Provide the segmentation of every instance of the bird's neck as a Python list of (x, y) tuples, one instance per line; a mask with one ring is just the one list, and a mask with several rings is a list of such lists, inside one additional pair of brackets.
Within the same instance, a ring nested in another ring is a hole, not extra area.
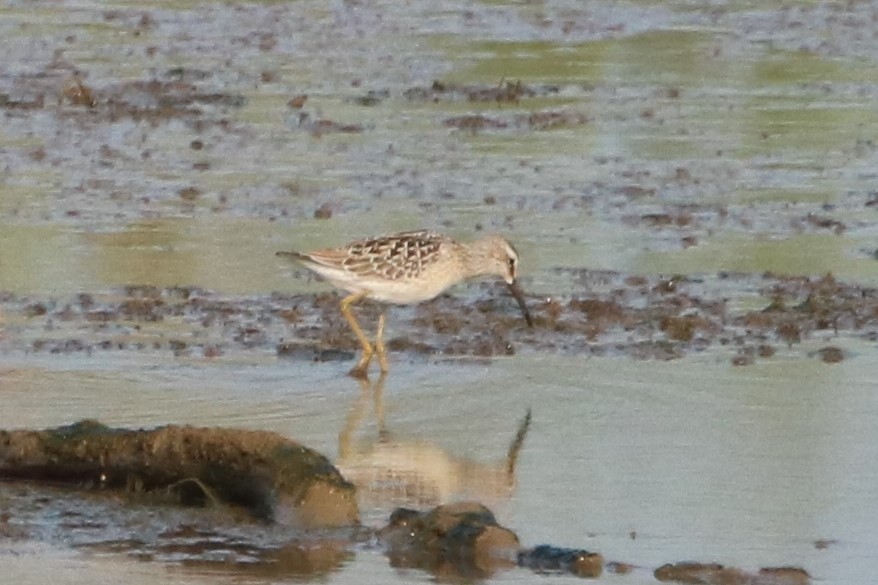
[(490, 249), (486, 242), (478, 241), (468, 247), (464, 248), (461, 255), (467, 277), (475, 277), (492, 274), (491, 266), (489, 261), (490, 253)]

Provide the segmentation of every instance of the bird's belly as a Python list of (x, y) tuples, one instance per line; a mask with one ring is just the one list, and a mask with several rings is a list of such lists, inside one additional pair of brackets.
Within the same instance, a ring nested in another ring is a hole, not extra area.
[(395, 304), (414, 304), (435, 298), (453, 283), (443, 282), (426, 283), (412, 279), (378, 282), (370, 282), (362, 288), (368, 291), (368, 297), (377, 301)]

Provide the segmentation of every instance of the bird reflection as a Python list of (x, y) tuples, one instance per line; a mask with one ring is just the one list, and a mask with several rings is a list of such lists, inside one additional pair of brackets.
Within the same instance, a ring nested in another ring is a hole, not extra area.
[[(427, 439), (399, 438), (387, 430), (383, 397), (385, 375), (375, 381), (359, 380), (360, 393), (351, 408), (339, 436), (339, 456), (336, 465), (345, 477), (356, 485), (361, 505), (384, 509), (390, 507), (427, 507), (464, 499), (473, 499), (483, 503), (496, 502), (509, 498), (514, 490), (516, 466), (531, 420), (530, 410), (520, 422), (503, 460), (485, 463), (452, 454)], [(374, 413), (377, 426), (377, 437), (357, 440), (355, 436), (371, 408)]]

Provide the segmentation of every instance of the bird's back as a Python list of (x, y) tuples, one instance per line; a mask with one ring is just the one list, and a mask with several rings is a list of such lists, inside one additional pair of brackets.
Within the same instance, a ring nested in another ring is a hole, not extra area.
[(442, 263), (450, 257), (447, 253), (454, 243), (448, 236), (429, 231), (411, 231), (359, 240), (342, 247), (318, 250), (307, 253), (290, 252), (278, 253), (293, 258), (339, 287), (353, 293), (365, 291), (370, 297), (380, 301), (403, 304), (419, 302), (433, 298), (449, 286), (455, 273), (443, 269)]
[(345, 269), (363, 277), (379, 277), (390, 281), (418, 278), (426, 268), (439, 260), (442, 246), (451, 243), (451, 239), (444, 235), (428, 231), (412, 231), (365, 239), (349, 244), (345, 249), (342, 265)]

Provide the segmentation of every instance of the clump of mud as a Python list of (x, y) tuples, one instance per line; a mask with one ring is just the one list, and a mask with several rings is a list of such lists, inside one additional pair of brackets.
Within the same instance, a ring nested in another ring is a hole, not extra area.
[(724, 566), (720, 564), (713, 563), (682, 562), (673, 564), (666, 564), (656, 569), (654, 575), (657, 580), (664, 582), (689, 583), (698, 583), (709, 585), (807, 585), (810, 581), (810, 577), (806, 571), (797, 567), (771, 567), (763, 568), (753, 574), (738, 568)]
[(481, 114), (472, 114), (449, 117), (442, 122), (446, 127), (474, 132), (485, 130), (524, 130), (533, 131), (550, 130), (573, 127), (583, 125), (589, 122), (588, 116), (582, 113), (557, 110), (550, 110), (524, 114), (487, 115)]
[(428, 101), (433, 102), (448, 101), (482, 102), (502, 104), (507, 103), (517, 104), (523, 99), (557, 95), (561, 89), (559, 85), (533, 84), (526, 84), (520, 81), (502, 81), (494, 86), (471, 84), (463, 84), (447, 83), (435, 79), (429, 87), (418, 86), (412, 87), (403, 92), (404, 97), (413, 101)]

